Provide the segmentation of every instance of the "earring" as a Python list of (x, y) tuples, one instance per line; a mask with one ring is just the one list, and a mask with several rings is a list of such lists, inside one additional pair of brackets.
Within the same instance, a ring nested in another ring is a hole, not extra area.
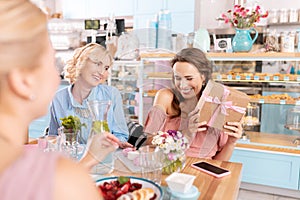
[(36, 96), (33, 94), (32, 93), (29, 97), (29, 100), (32, 101), (36, 99)]

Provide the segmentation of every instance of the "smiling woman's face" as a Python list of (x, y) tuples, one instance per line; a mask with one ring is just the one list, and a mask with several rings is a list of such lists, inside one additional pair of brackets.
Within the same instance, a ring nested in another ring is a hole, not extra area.
[(78, 63), (78, 67), (77, 67), (80, 71), (78, 78), (79, 81), (83, 82), (89, 86), (92, 87), (105, 83), (109, 75), (109, 71), (112, 60), (107, 51), (102, 47), (95, 44), (90, 46), (89, 49), (85, 50), (82, 54), (82, 60)]
[(197, 69), (194, 65), (187, 62), (177, 62), (173, 65), (174, 79), (176, 89), (180, 92), (182, 96), (186, 99), (192, 98), (196, 96), (199, 97), (203, 82), (205, 81), (204, 75), (201, 75)]
[(90, 86), (94, 87), (100, 84), (103, 84), (107, 79), (109, 75), (109, 70), (110, 66), (106, 65), (106, 63), (102, 63), (101, 61), (97, 62), (93, 61), (92, 60), (88, 58), (85, 63), (85, 66), (81, 69), (81, 73), (79, 78), (77, 79), (82, 79), (87, 82)]

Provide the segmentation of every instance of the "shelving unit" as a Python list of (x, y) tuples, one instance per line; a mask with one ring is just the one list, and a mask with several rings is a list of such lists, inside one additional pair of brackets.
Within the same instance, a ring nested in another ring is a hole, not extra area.
[(273, 52), (250, 53), (252, 52), (248, 53), (207, 53), (207, 57), (211, 60), (214, 61), (258, 61), (256, 60), (263, 61), (300, 61), (300, 54), (299, 52), (295, 53), (291, 53)]
[(140, 61), (115, 61), (112, 67), (109, 79), (108, 80), (108, 85), (112, 85), (119, 89), (122, 96), (123, 102), (123, 107), (125, 115), (128, 121), (136, 121), (140, 123), (143, 121), (138, 117), (142, 115), (142, 110), (139, 110), (137, 114), (136, 107), (140, 107), (142, 103), (142, 98), (139, 94), (143, 92), (138, 86), (142, 81), (142, 77), (141, 75), (143, 70)]
[[(128, 121), (136, 121), (141, 124), (144, 124), (145, 117), (148, 111), (147, 107), (150, 108), (156, 91), (156, 84), (161, 81), (171, 81), (171, 72), (161, 72), (155, 68), (158, 68), (154, 62), (159, 61), (167, 61), (172, 57), (166, 57), (171, 55), (169, 54), (162, 54), (160, 58), (158, 54), (145, 54), (141, 56), (141, 60), (137, 61), (115, 61), (112, 69), (110, 78), (108, 80), (108, 84), (117, 87), (120, 91), (122, 95), (124, 106), (125, 115)], [(152, 57), (157, 56), (159, 57)]]

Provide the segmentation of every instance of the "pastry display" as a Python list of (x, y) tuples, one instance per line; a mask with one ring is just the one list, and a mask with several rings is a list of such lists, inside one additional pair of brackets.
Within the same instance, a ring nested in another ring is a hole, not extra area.
[(245, 116), (242, 120), (242, 124), (250, 126), (248, 125), (259, 125), (259, 119), (257, 117), (249, 116)]
[(150, 90), (148, 90), (147, 93), (148, 96), (155, 96), (158, 90), (154, 89)]
[(285, 93), (281, 94), (264, 95), (264, 96), (260, 94), (250, 95), (249, 94), (250, 100), (251, 102), (262, 103), (282, 104), (298, 104), (300, 100), (300, 96), (296, 97), (293, 97)]
[(260, 72), (252, 73), (242, 73), (230, 71), (224, 74), (217, 73), (213, 73), (212, 76), (213, 78), (219, 80), (219, 79), (230, 80), (253, 80), (260, 81), (258, 80), (273, 81), (294, 81), (298, 80), (298, 75), (294, 74), (283, 74), (277, 73), (273, 74), (269, 73), (258, 73)]

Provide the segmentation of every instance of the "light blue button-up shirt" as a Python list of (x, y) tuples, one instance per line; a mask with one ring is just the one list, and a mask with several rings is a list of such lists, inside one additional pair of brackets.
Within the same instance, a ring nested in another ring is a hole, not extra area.
[(117, 88), (111, 86), (105, 85), (98, 85), (97, 87), (93, 88), (88, 97), (81, 104), (75, 101), (71, 92), (72, 85), (69, 86), (58, 91), (57, 92), (51, 104), (50, 111), (51, 116), (50, 120), (49, 131), (49, 135), (57, 135), (58, 129), (61, 125), (61, 121), (60, 118), (66, 117), (70, 115), (76, 116), (80, 118), (81, 122), (86, 124), (88, 128), (82, 128), (82, 137), (85, 143), (87, 140), (90, 132), (92, 120), (91, 117), (83, 116), (75, 112), (76, 108), (83, 109), (88, 109), (87, 101), (96, 100), (110, 100), (112, 103), (108, 112), (107, 120), (110, 130), (120, 141), (125, 142), (127, 141), (129, 136), (128, 129), (125, 118), (123, 108), (123, 104), (121, 95)]

